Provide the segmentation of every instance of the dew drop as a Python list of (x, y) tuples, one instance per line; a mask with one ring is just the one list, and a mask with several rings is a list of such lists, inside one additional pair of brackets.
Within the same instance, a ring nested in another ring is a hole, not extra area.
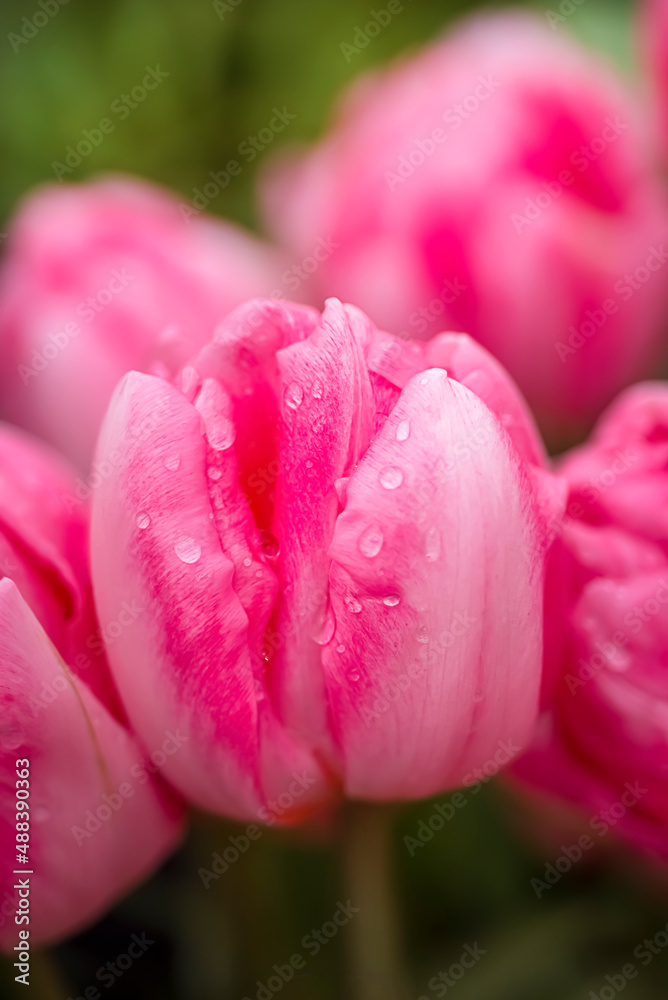
[(221, 469), (215, 466), (213, 466), (208, 469), (208, 475), (211, 480), (216, 481), (220, 480), (222, 476), (222, 472)]
[(307, 468), (312, 468), (313, 466), (313, 461), (311, 460), (306, 460), (305, 464)]
[(136, 517), (136, 523), (138, 528), (143, 530), (149, 527), (151, 520), (149, 514), (145, 512), (139, 512)]
[(420, 385), (425, 386), (427, 385), (429, 380), (427, 376), (422, 376), (419, 380)]
[(164, 462), (165, 467), (170, 471), (176, 471), (180, 467), (181, 459), (178, 454), (171, 454), (165, 457)]
[(402, 470), (395, 466), (389, 466), (381, 470), (379, 478), (381, 484), (385, 489), (392, 490), (398, 488), (402, 483), (404, 478)]
[(356, 683), (360, 680), (360, 672), (354, 668), (353, 670), (349, 671), (348, 676), (349, 680)]
[(236, 436), (236, 431), (234, 423), (229, 419), (221, 414), (209, 414), (206, 424), (206, 437), (211, 447), (218, 452), (228, 450), (234, 443)]
[(397, 427), (396, 432), (396, 437), (397, 441), (405, 441), (409, 437), (410, 433), (410, 423), (407, 419), (400, 422)]
[(383, 604), (388, 607), (393, 607), (397, 606), (400, 602), (400, 597), (394, 593), (393, 595), (389, 595), (383, 598)]
[(291, 409), (296, 410), (302, 403), (304, 394), (302, 386), (296, 382), (291, 382), (286, 389), (285, 394), (285, 401), (287, 406)]
[(347, 610), (354, 614), (359, 614), (362, 610), (362, 604), (356, 599), (354, 595), (348, 594), (345, 599), (345, 606)]
[(329, 643), (333, 637), (336, 627), (336, 620), (331, 605), (328, 604), (319, 629), (313, 637), (315, 642), (319, 645), (323, 646)]
[(191, 536), (182, 536), (175, 544), (174, 549), (177, 556), (181, 561), (188, 564), (192, 564), (197, 562), (201, 555), (201, 547)]
[(262, 530), (260, 536), (260, 542), (263, 554), (267, 560), (274, 560), (280, 555), (280, 545), (278, 540), (272, 533)]
[(338, 653), (341, 654), (345, 652), (346, 648), (345, 644), (344, 643), (340, 643), (336, 648)]
[(243, 565), (247, 568), (251, 566), (252, 562), (252, 561), (251, 557), (245, 557), (243, 561)]
[(318, 399), (322, 398), (324, 390), (323, 383), (318, 379), (316, 379), (313, 384), (311, 391), (314, 398)]
[(369, 526), (361, 535), (358, 541), (358, 546), (361, 554), (368, 558), (374, 558), (380, 551), (384, 541), (382, 533), (376, 526)]
[(427, 627), (423, 625), (419, 627), (416, 634), (416, 638), (419, 643), (426, 644), (430, 642), (429, 633)]
[(441, 549), (441, 539), (439, 530), (433, 526), (426, 534), (425, 545), (425, 555), (427, 560), (434, 563), (439, 557)]
[(194, 399), (200, 384), (200, 379), (199, 374), (195, 368), (191, 365), (187, 365), (183, 370), (181, 376), (181, 389), (183, 393), (191, 403)]
[(4, 731), (0, 731), (0, 744), (5, 751), (14, 751), (21, 747), (23, 740), (23, 735), (21, 731), (10, 724)]

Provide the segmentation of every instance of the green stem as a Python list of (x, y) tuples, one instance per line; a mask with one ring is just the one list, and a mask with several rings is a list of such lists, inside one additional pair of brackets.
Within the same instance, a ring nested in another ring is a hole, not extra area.
[(411, 996), (404, 961), (400, 914), (396, 898), (393, 860), (391, 814), (387, 808), (361, 803), (350, 803), (346, 810), (343, 849), (343, 870), (346, 892), (353, 907), (358, 908), (347, 930), (349, 994), (351, 1000), (406, 1000)]

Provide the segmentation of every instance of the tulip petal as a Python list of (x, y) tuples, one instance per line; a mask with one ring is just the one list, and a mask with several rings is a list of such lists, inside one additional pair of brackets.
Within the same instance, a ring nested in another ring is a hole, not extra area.
[[(16, 898), (15, 886), (22, 875), (13, 875), (11, 869), (30, 871), (30, 943), (45, 943), (64, 937), (95, 918), (147, 874), (175, 847), (181, 833), (181, 807), (157, 782), (138, 779), (145, 754), (124, 727), (119, 724), (87, 688), (69, 672), (13, 582), (4, 579), (0, 583), (0, 701), (3, 707), (0, 728), (0, 846), (4, 861), (1, 891), (3, 901)], [(21, 865), (15, 843), (16, 761), (29, 760), (30, 864)], [(9, 950), (17, 942), (17, 928), (5, 909), (0, 917), (0, 946)], [(47, 707), (37, 707), (45, 682), (56, 695)]]
[(382, 430), (349, 478), (346, 508), (337, 520), (331, 548), (330, 597), (337, 628), (322, 654), (332, 721), (343, 760), (346, 791), (352, 796), (373, 798), (418, 797), (471, 780), (472, 770), (493, 758), (501, 740), (522, 746), (531, 729), (537, 706), (541, 650), (541, 587), (544, 520), (520, 458), (498, 420), (472, 392), (434, 368), (410, 380)]
[[(231, 403), (216, 381), (205, 379), (195, 407), (175, 388), (157, 378), (131, 373), (118, 387), (100, 438), (97, 458), (109, 461), (112, 471), (95, 493), (92, 527), (93, 572), (100, 622), (108, 634), (123, 604), (132, 610), (132, 620), (115, 633), (107, 654), (131, 722), (148, 746), (159, 745), (168, 729), (177, 727), (189, 737), (187, 745), (165, 764), (165, 776), (191, 800), (206, 808), (244, 818), (257, 816), (266, 798), (262, 769), (267, 757), (261, 747), (264, 734), (275, 732), (261, 678), (259, 638), (264, 632), (276, 592), (273, 571), (262, 555), (261, 540), (240, 492), (235, 448), (221, 438), (221, 421), (230, 421)], [(282, 788), (289, 779), (289, 769), (304, 766), (305, 750), (286, 739), (273, 743), (276, 759), (268, 782), (272, 790), (283, 768)], [(313, 763), (312, 771), (320, 777), (320, 768)], [(249, 587), (251, 566), (256, 579)]]

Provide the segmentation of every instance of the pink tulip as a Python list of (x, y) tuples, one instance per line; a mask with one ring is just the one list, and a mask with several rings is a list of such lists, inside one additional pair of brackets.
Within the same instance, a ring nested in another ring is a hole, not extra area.
[[(128, 729), (105, 663), (104, 644), (113, 641), (114, 629), (103, 642), (95, 617), (87, 568), (87, 526), (83, 507), (67, 507), (73, 488), (72, 475), (51, 453), (13, 429), (0, 426), (0, 763), (2, 794), (0, 809), (0, 947), (12, 954), (21, 930), (29, 930), (29, 945), (61, 939), (92, 920), (149, 873), (175, 845), (180, 834), (182, 808), (150, 775), (144, 764), (147, 755)], [(29, 899), (29, 922), (15, 920), (24, 913), (22, 899)]]
[(602, 418), (590, 442), (566, 455), (559, 468), (569, 483), (568, 514), (560, 541), (555, 544), (550, 557), (546, 591), (546, 643), (551, 709), (545, 716), (533, 748), (516, 765), (517, 778), (539, 794), (578, 806), (598, 840), (604, 823), (653, 856), (668, 861), (668, 744), (666, 737), (668, 722), (668, 384), (646, 383), (624, 393)]
[(649, 76), (653, 92), (653, 99), (656, 103), (657, 121), (663, 139), (664, 155), (668, 154), (668, 0), (643, 0), (640, 8), (641, 14), (641, 53), (643, 67)]
[(377, 330), (361, 312), (334, 299), (321, 314), (305, 306), (257, 301), (232, 313), (177, 383), (130, 372), (116, 391), (101, 433), (96, 459), (121, 456), (93, 497), (92, 555), (96, 600), (103, 625), (112, 618), (121, 596), (148, 609), (109, 649), (112, 669), (129, 716), (148, 745), (166, 728), (178, 727), (190, 741), (164, 768), (170, 782), (203, 808), (268, 821), (290, 821), (338, 793), (375, 800), (415, 798), (475, 779), (472, 772), (499, 753), (499, 740), (524, 745), (534, 722), (540, 673), (542, 567), (550, 528), (560, 506), (560, 484), (543, 470), (543, 451), (522, 400), (499, 365), (465, 335), (443, 334), (424, 344), (408, 344)]
[(419, 54), (355, 83), (340, 107), (331, 133), (303, 158), (285, 159), (268, 174), (264, 193), (267, 217), (274, 231), (295, 254), (304, 254), (320, 234), (338, 247), (313, 273), (315, 291), (357, 302), (381, 327), (410, 338), (423, 338), (449, 327), (466, 331), (495, 354), (514, 376), (540, 421), (552, 435), (573, 432), (580, 421), (594, 417), (619, 389), (646, 371), (656, 351), (668, 302), (667, 202), (652, 169), (643, 116), (612, 71), (542, 19), (521, 11), (475, 17)]
[(84, 469), (89, 465), (101, 421), (117, 381), (130, 369), (175, 372), (193, 352), (209, 340), (218, 321), (247, 297), (271, 293), (280, 272), (276, 253), (238, 227), (194, 213), (191, 206), (150, 185), (130, 178), (114, 177), (82, 185), (47, 186), (29, 197), (11, 223), (0, 287), (0, 408), (2, 415), (59, 447)]

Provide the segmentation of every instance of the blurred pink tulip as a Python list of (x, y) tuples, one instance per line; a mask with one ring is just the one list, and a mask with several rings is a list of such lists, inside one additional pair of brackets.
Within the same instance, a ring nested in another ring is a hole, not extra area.
[[(181, 807), (144, 769), (145, 753), (127, 728), (106, 665), (103, 641), (95, 619), (87, 567), (87, 525), (82, 506), (67, 507), (73, 490), (72, 475), (50, 452), (13, 429), (0, 427), (0, 816), (0, 947), (11, 952), (19, 940), (19, 929), (29, 930), (31, 945), (63, 938), (94, 918), (154, 869), (176, 844), (181, 829)], [(22, 893), (16, 887), (23, 877), (12, 872), (29, 872), (29, 923), (15, 921)], [(27, 862), (21, 848), (28, 841)]]
[[(569, 482), (568, 511), (561, 539), (555, 544), (548, 561), (545, 626), (547, 699), (553, 706), (545, 716), (533, 748), (515, 765), (515, 776), (534, 791), (577, 806), (590, 821), (597, 816), (650, 855), (668, 861), (668, 585), (668, 384), (646, 383), (625, 392), (602, 418), (590, 442), (565, 456), (559, 470)], [(633, 802), (629, 787), (638, 792)]]
[(648, 73), (653, 90), (656, 106), (658, 125), (662, 132), (664, 155), (668, 155), (668, 0), (643, 0), (640, 7), (641, 15), (641, 54), (644, 70)]
[(120, 456), (93, 496), (92, 555), (96, 599), (103, 626), (112, 618), (121, 595), (148, 608), (109, 648), (112, 669), (130, 718), (148, 745), (168, 726), (189, 735), (188, 747), (166, 764), (165, 774), (183, 794), (204, 808), (267, 821), (292, 820), (338, 793), (376, 800), (421, 797), (474, 779), (472, 772), (499, 753), (499, 740), (523, 745), (533, 730), (540, 676), (542, 571), (550, 524), (560, 514), (561, 484), (544, 471), (542, 448), (520, 395), (498, 364), (467, 336), (443, 333), (426, 344), (408, 344), (379, 331), (355, 308), (330, 299), (322, 316), (308, 307), (264, 301), (249, 303), (230, 315), (176, 384), (131, 372), (118, 387), (101, 432), (96, 459)]
[(48, 186), (29, 196), (11, 224), (0, 282), (0, 414), (59, 447), (84, 470), (90, 462), (99, 425), (117, 381), (130, 369), (177, 371), (192, 353), (209, 340), (218, 321), (240, 302), (255, 295), (270, 295), (280, 273), (279, 257), (269, 248), (233, 224), (185, 212), (174, 197), (148, 184), (130, 178), (110, 177), (83, 185)]
[(543, 427), (559, 440), (596, 415), (620, 388), (647, 372), (657, 350), (668, 301), (668, 205), (652, 166), (643, 116), (612, 71), (540, 18), (519, 11), (477, 16), (417, 55), (355, 83), (340, 107), (332, 132), (304, 157), (277, 161), (263, 187), (266, 215), (273, 230), (296, 255), (309, 251), (318, 236), (326, 236), (336, 248), (314, 271), (312, 281), (320, 297), (332, 294), (359, 304), (383, 329), (418, 339), (448, 327), (468, 332), (498, 357), (518, 383)]

